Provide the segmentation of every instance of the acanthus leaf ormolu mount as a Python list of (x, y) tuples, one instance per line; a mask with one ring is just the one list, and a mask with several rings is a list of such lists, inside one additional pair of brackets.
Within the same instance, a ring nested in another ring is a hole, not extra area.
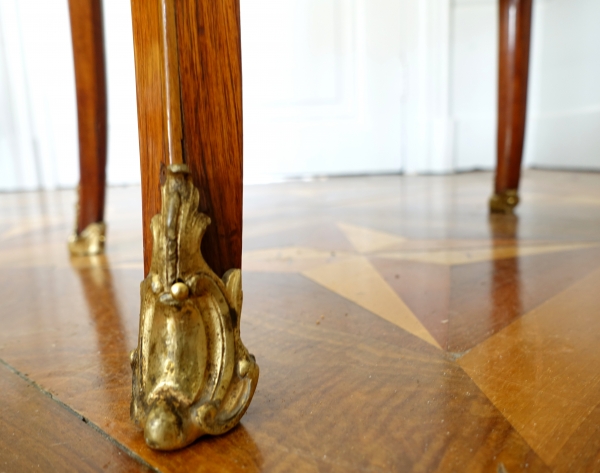
[(203, 435), (219, 435), (233, 428), (240, 420), (250, 403), (258, 381), (259, 369), (253, 356), (247, 350), (240, 339), (240, 321), (242, 298), (240, 269), (231, 269), (220, 279), (204, 261), (200, 248), (201, 241), (211, 218), (198, 211), (199, 194), (184, 163), (168, 166), (166, 180), (162, 187), (162, 211), (152, 218), (151, 226), (154, 242), (150, 272), (141, 285), (141, 308), (138, 347), (130, 353), (133, 373), (133, 390), (130, 416), (143, 429), (146, 442), (153, 449), (172, 450), (184, 447)]

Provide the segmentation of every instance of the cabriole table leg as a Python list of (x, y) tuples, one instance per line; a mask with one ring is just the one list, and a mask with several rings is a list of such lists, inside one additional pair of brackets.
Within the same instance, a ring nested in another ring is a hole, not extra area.
[(237, 424), (251, 401), (258, 379), (258, 365), (242, 344), (239, 331), (242, 299), (241, 282), (242, 180), (242, 120), (239, 0), (132, 0), (142, 179), (145, 278), (141, 288), (140, 334), (137, 348), (132, 352), (133, 386), (131, 417), (143, 430), (147, 444), (153, 448), (167, 450), (182, 448), (203, 434), (223, 434)]

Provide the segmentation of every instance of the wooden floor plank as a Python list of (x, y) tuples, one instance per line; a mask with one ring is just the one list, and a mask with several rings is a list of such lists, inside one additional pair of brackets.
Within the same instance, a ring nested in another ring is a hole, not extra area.
[(76, 415), (47, 396), (34, 385), (28, 382), (0, 363), (0, 392), (2, 396), (0, 407), (0, 472), (59, 471), (64, 472), (85, 472), (108, 471), (121, 472), (152, 471), (134, 459)]
[[(203, 439), (182, 451), (162, 453), (147, 449), (141, 433), (129, 420), (131, 377), (128, 353), (137, 343), (140, 282), (143, 276), (139, 188), (109, 189), (107, 215), (109, 227), (106, 257), (69, 259), (65, 242), (72, 223), (74, 192), (0, 194), (0, 358), (74, 411), (74, 415), (40, 392), (50, 418), (57, 407), (78, 425), (97, 437), (85, 443), (95, 448), (75, 450), (72, 441), (56, 448), (73, 448), (84, 469), (104, 452), (116, 469), (128, 469), (119, 463), (122, 451), (77, 418), (77, 414), (160, 471), (249, 472), (384, 472), (593, 471), (598, 470), (597, 387), (592, 383), (570, 393), (573, 404), (586, 402), (587, 416), (581, 415), (569, 427), (570, 438), (552, 444), (552, 456), (535, 451), (544, 433), (531, 424), (514, 425), (505, 404), (492, 402), (495, 395), (467, 365), (487, 366), (485, 344), (502, 333), (512, 333), (507, 346), (514, 346), (526, 325), (530, 350), (497, 364), (516, 379), (531, 380), (528, 371), (553, 357), (537, 348), (542, 329), (526, 321), (530, 314), (591, 274), (600, 264), (600, 251), (594, 247), (573, 250), (574, 246), (600, 243), (600, 174), (526, 172), (519, 218), (488, 218), (486, 205), (491, 175), (483, 173), (452, 176), (355, 178), (249, 187), (245, 192), (244, 307), (242, 317), (242, 338), (261, 366), (261, 378), (253, 401), (240, 426), (222, 437)], [(597, 330), (585, 334), (586, 323), (568, 324), (567, 316), (553, 314), (555, 328), (563, 321), (570, 330), (555, 330), (550, 337), (557, 346), (576, 348), (561, 354), (563, 380), (596, 363)], [(442, 348), (427, 342), (423, 333), (393, 322), (395, 316), (355, 277), (367, 260), (379, 293), (394, 294), (405, 304)], [(343, 284), (325, 284), (307, 277), (313, 269), (344, 260)], [(2, 411), (0, 421), (18, 426), (35, 424), (37, 416), (30, 408)], [(533, 384), (531, 409), (553, 409), (534, 400), (547, 388)], [(571, 313), (581, 311), (582, 294), (568, 300)], [(519, 249), (552, 245), (553, 251), (530, 254)], [(51, 457), (52, 471), (61, 470), (63, 459)], [(36, 432), (53, 437), (46, 421)], [(48, 449), (55, 440), (41, 440), (40, 453)], [(590, 349), (577, 350), (582, 339)], [(2, 431), (4, 445), (13, 446)], [(510, 400), (510, 391), (499, 393)], [(72, 431), (56, 429), (63, 436)]]

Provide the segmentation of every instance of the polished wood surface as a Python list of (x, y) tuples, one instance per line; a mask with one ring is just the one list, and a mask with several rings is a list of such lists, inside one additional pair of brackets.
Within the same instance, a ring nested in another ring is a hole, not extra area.
[(167, 164), (183, 164), (182, 143), (183, 139), (182, 130), (181, 94), (179, 85), (180, 77), (175, 10), (175, 0), (162, 0), (160, 11), (161, 52), (162, 68), (161, 82), (164, 88), (162, 92), (163, 96), (163, 110), (167, 141)]
[(497, 158), (497, 164), (495, 182), (495, 194), (500, 194), (508, 190), (516, 190), (519, 186), (525, 132), (529, 63), (531, 21), (532, 13), (532, 0), (499, 0), (499, 65), (498, 88)]
[[(600, 383), (598, 337), (600, 330), (600, 319), (597, 315), (598, 309), (598, 298), (595, 294), (600, 283), (600, 268), (538, 306), (494, 337), (489, 338), (459, 360), (459, 364), (488, 396), (548, 465), (554, 466), (557, 455), (562, 462), (568, 458), (581, 460), (580, 451), (586, 447), (581, 444), (564, 449), (565, 445), (600, 402), (600, 391), (595, 387)], [(597, 442), (593, 434), (588, 434), (587, 441)], [(560, 332), (561, 340), (555, 339)]]
[(74, 472), (112, 471), (152, 471), (138, 460), (132, 458), (99, 432), (88, 427), (86, 418), (81, 418), (43, 393), (36, 385), (29, 383), (0, 363), (0, 392), (2, 392), (2, 406), (0, 412), (0, 471), (5, 472), (49, 471)]
[(69, 0), (69, 6), (77, 97), (80, 175), (79, 192), (79, 211), (77, 217), (77, 233), (81, 232), (90, 224), (103, 221), (105, 200), (107, 145), (107, 104), (102, 12), (102, 0)]
[[(212, 222), (203, 241), (202, 252), (207, 262), (220, 277), (228, 269), (241, 267), (242, 209), (242, 108), (240, 23), (239, 0), (222, 0), (217, 2), (204, 0), (187, 0), (175, 2), (171, 0), (132, 0), (132, 11), (135, 53), (142, 180), (144, 236), (144, 258), (146, 273), (149, 268), (152, 244), (149, 222), (160, 209), (160, 186), (161, 166), (177, 162), (177, 123), (181, 123), (183, 161), (189, 166), (195, 184), (200, 190), (200, 210), (211, 218)], [(179, 105), (181, 117), (177, 119)]]
[[(140, 191), (134, 187), (109, 189), (107, 212), (112, 230), (105, 257), (69, 258), (63, 243), (72, 215), (72, 192), (0, 194), (0, 328), (0, 359), (37, 386), (74, 411), (77, 425), (101, 432), (122, 450), (162, 471), (499, 472), (600, 472), (600, 385), (597, 372), (600, 265), (600, 174), (524, 171), (524, 197), (519, 216), (488, 215), (480, 203), (489, 191), (490, 172), (450, 176), (351, 178), (246, 187), (244, 217), (244, 339), (261, 362), (261, 380), (250, 407), (240, 426), (224, 436), (202, 440), (183, 450), (169, 453), (151, 451), (129, 418), (130, 384), (129, 350), (137, 343), (140, 280), (143, 276)], [(0, 443), (20, 455), (46, 440), (41, 436), (27, 444), (12, 442), (12, 432), (0, 428)], [(10, 411), (24, 424), (35, 421), (30, 410)]]

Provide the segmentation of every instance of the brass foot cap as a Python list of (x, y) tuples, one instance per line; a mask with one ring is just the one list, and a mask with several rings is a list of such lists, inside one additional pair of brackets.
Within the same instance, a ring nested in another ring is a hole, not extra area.
[(498, 194), (497, 193), (493, 194), (489, 201), (490, 209), (490, 213), (513, 214), (513, 210), (519, 202), (518, 190), (514, 189), (510, 189)]
[(159, 403), (151, 409), (147, 419), (144, 431), (144, 435), (147, 445), (154, 449), (165, 450), (174, 450), (182, 447), (189, 443), (185, 437), (181, 427), (183, 423), (182, 419), (171, 409), (164, 403)]
[(105, 223), (101, 222), (89, 224), (80, 234), (75, 233), (68, 239), (68, 247), (72, 256), (89, 256), (102, 254), (104, 250), (106, 227)]

